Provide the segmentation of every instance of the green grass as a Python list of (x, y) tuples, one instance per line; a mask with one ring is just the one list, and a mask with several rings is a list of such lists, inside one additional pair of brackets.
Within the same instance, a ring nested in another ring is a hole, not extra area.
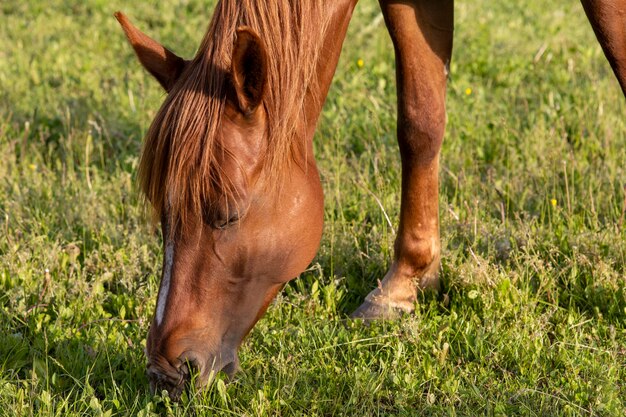
[(141, 69), (111, 14), (120, 7), (147, 31), (184, 56), (194, 54), (212, 9), (199, 0), (147, 2), (3, 0), (0, 6), (0, 396), (0, 416), (237, 415), (365, 416), (370, 415), (594, 415), (623, 416), (626, 412), (626, 222), (623, 210), (626, 179), (626, 103), (578, 3), (564, 0), (515, 2), (465, 1), (456, 4), (455, 48), (447, 99), (449, 121), (442, 156), (440, 203), (444, 290), (440, 296), (423, 296), (414, 316), (366, 327), (344, 320), (385, 272), (391, 260), (394, 231), (384, 214), (396, 225), (399, 207), (399, 158), (395, 143), (395, 86), (392, 50), (376, 2), (365, 0), (358, 6), (318, 131), (316, 151), (326, 196), (325, 233), (319, 254), (308, 272), (289, 284), (252, 332), (240, 351), (244, 372), (230, 385), (220, 378), (207, 391), (190, 393), (179, 405), (149, 394), (143, 347), (156, 299), (161, 261), (160, 237), (146, 220), (134, 182), (141, 140), (164, 95), (157, 84)]

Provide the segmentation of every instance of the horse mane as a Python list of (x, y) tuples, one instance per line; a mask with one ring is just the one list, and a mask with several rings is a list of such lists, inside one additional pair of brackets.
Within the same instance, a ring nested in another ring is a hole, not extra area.
[(235, 201), (237, 196), (232, 182), (220, 166), (217, 157), (228, 153), (220, 144), (221, 119), (226, 106), (232, 54), (238, 26), (246, 26), (257, 32), (263, 42), (268, 56), (267, 81), (268, 85), (262, 102), (267, 118), (267, 146), (264, 156), (264, 168), (270, 175), (279, 176), (288, 167), (296, 136), (306, 127), (305, 112), (305, 99), (316, 91), (316, 67), (322, 43), (320, 39), (327, 25), (324, 1), (294, 0), (220, 0), (196, 55), (190, 62), (164, 101), (147, 132), (138, 171), (138, 178), (141, 190), (154, 209), (155, 219), (163, 219), (164, 214), (168, 215), (169, 224), (175, 227), (186, 224), (186, 217), (205, 214), (208, 206)]

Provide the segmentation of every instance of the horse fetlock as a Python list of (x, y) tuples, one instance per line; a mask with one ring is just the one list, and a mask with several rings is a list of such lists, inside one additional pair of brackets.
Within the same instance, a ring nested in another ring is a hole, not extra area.
[(430, 255), (427, 262), (416, 262), (405, 261), (403, 268), (407, 269), (406, 275), (411, 277), (412, 284), (421, 290), (434, 290), (438, 291), (440, 287), (439, 268), (440, 270), (440, 256), (438, 251)]
[(396, 258), (395, 266), (396, 274), (410, 280), (414, 285), (421, 289), (439, 289), (440, 245), (438, 235), (429, 239), (404, 237), (406, 238), (399, 238), (396, 242)]

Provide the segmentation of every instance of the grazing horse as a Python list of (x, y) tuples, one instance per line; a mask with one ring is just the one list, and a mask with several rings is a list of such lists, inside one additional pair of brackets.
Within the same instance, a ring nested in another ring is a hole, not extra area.
[[(323, 197), (311, 140), (334, 73), (356, 0), (311, 1), (299, 0), (220, 0), (195, 58), (186, 61), (136, 29), (122, 13), (115, 14), (141, 63), (168, 93), (146, 136), (138, 174), (141, 188), (162, 226), (164, 261), (155, 315), (147, 339), (148, 372), (152, 389), (167, 389), (173, 398), (181, 393), (192, 367), (197, 373), (200, 386), (222, 369), (230, 375), (238, 369), (237, 348), (285, 283), (300, 274), (314, 258), (322, 235)], [(445, 127), (445, 91), (453, 37), (453, 0), (379, 0), (395, 50), (397, 78), (397, 134), (402, 164), (402, 182), (400, 216), (393, 263), (382, 281), (352, 315), (364, 319), (386, 318), (413, 311), (418, 288), (439, 288), (440, 249), (438, 210), (438, 177), (439, 155)], [(582, 0), (583, 7), (623, 90), (626, 92), (626, 0)]]

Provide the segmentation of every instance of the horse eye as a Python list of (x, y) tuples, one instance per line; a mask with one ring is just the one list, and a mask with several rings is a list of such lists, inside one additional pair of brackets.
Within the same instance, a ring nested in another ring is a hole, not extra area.
[(214, 225), (215, 229), (223, 230), (231, 226), (236, 223), (240, 220), (238, 213), (234, 213), (233, 215), (226, 220), (217, 220)]

